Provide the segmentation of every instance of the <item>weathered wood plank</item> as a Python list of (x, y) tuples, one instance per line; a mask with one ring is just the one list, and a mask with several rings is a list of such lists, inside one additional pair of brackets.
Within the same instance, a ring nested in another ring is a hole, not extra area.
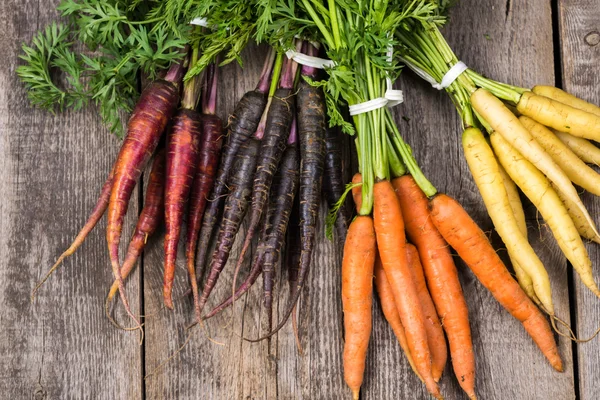
[[(461, 1), (451, 12), (451, 22), (444, 32), (459, 58), (480, 72), (499, 80), (526, 87), (541, 82), (554, 82), (551, 11), (549, 2), (537, 1), (500, 3), (493, 1)], [(574, 398), (573, 375), (570, 342), (560, 339), (560, 350), (567, 369), (563, 374), (554, 372), (520, 324), (499, 305), (462, 262), (456, 259), (469, 309), (477, 365), (476, 376), (476, 390), (479, 397), (487, 399), (519, 399)], [(451, 103), (445, 94), (436, 93), (427, 83), (417, 82), (413, 74), (405, 73), (401, 80), (406, 102), (395, 109), (397, 120), (425, 173), (439, 189), (457, 198), (485, 231), (492, 231), (492, 226), (464, 159), (460, 142), (460, 122)], [(377, 305), (375, 309), (375, 321), (363, 398), (368, 399), (392, 398), (427, 398), (423, 387), (411, 371)], [(553, 287), (553, 296), (558, 316), (569, 319), (569, 310), (566, 263), (546, 229), (539, 235), (534, 210), (529, 210), (530, 239), (549, 271)], [(441, 385), (442, 392), (447, 399), (462, 399), (467, 397), (461, 391), (448, 363)], [(403, 121), (400, 116), (411, 118), (409, 122)]]
[[(119, 147), (119, 141), (109, 135), (92, 108), (53, 116), (49, 113), (30, 108), (26, 94), (14, 71), (20, 63), (17, 57), (22, 42), (29, 42), (34, 32), (56, 18), (55, 7), (59, 1), (9, 1), (0, 3), (0, 42), (0, 136), (0, 252), (3, 256), (0, 262), (0, 390), (3, 398), (54, 398), (140, 399), (142, 390), (141, 369), (141, 349), (135, 335), (117, 330), (104, 317), (103, 299), (112, 280), (104, 235), (105, 222), (101, 223), (77, 253), (41, 289), (35, 303), (30, 303), (29, 296), (35, 284), (74, 237), (84, 222), (96, 201), (96, 197)], [(132, 280), (129, 291), (133, 309), (138, 309), (137, 274)], [(136, 214), (138, 208), (133, 206), (130, 214)], [(128, 226), (134, 221), (127, 218)]]
[[(559, 0), (558, 9), (561, 57), (562, 65), (562, 85), (564, 89), (573, 94), (595, 104), (600, 104), (600, 94), (597, 89), (600, 84), (600, 76), (597, 71), (600, 60), (600, 2), (596, 0), (575, 1), (567, 0)], [(579, 372), (579, 393), (581, 399), (593, 399), (598, 397), (600, 369), (600, 363), (598, 357), (598, 338), (590, 342), (577, 345), (577, 352)], [(578, 337), (587, 337), (595, 331), (600, 324), (600, 304), (597, 299), (581, 282), (576, 273), (572, 271), (574, 285), (575, 311), (577, 333)], [(600, 213), (600, 202), (598, 198), (586, 192), (582, 196), (584, 202), (590, 211), (591, 215), (596, 216)], [(600, 259), (600, 250), (596, 244), (588, 244), (587, 248), (594, 265), (595, 277)]]

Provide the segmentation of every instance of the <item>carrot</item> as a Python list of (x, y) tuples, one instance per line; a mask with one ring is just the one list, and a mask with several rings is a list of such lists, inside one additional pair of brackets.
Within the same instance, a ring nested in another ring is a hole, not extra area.
[(576, 229), (581, 237), (600, 244), (600, 237), (596, 234), (597, 231), (595, 227), (590, 225), (588, 221), (583, 214), (580, 213), (579, 208), (563, 195), (560, 191), (556, 186), (552, 185), (553, 188), (560, 199), (563, 203), (566, 209), (568, 214), (572, 220), (574, 224)]
[(512, 277), (494, 250), (484, 233), (470, 217), (457, 201), (444, 194), (438, 194), (430, 202), (430, 211), (433, 223), (444, 238), (456, 251), (482, 284), (489, 290), (499, 303), (521, 323), (556, 371), (562, 371), (563, 367), (553, 335), (549, 325), (541, 312), (531, 301)]
[[(515, 218), (520, 231), (527, 240), (527, 227), (524, 212), (516, 184), (512, 180), (508, 175), (502, 166), (498, 163), (498, 169), (507, 194), (510, 206)], [(511, 261), (518, 283), (528, 296), (539, 306), (542, 304), (535, 293), (531, 276), (523, 269), (515, 258), (509, 252), (509, 257)]]
[(432, 374), (435, 381), (438, 382), (444, 370), (447, 359), (447, 352), (445, 336), (433, 302), (429, 293), (417, 249), (411, 244), (406, 245), (408, 263), (416, 286), (422, 308), (425, 318), (425, 327), (432, 358)]
[(245, 240), (236, 266), (237, 271), (243, 262), (246, 252), (250, 245), (253, 238), (259, 227), (268, 198), (272, 182), (286, 147), (286, 141), (288, 137), (294, 116), (295, 97), (292, 93), (297, 64), (290, 60), (286, 60), (286, 65), (280, 81), (280, 85), (271, 100), (270, 107), (268, 111), (265, 129), (260, 135), (257, 131), (257, 138), (262, 140), (261, 147), (254, 177), (251, 208), (249, 217), (250, 221)]
[(343, 359), (345, 381), (351, 390), (355, 400), (359, 399), (359, 392), (362, 384), (369, 341), (372, 325), (372, 287), (375, 257), (377, 247), (376, 243), (373, 219), (368, 216), (358, 216), (350, 225), (345, 244), (342, 265), (342, 298), (344, 317), (344, 338), (345, 336)]
[[(302, 80), (299, 85), (298, 94), (298, 112), (297, 117), (301, 159), (300, 171), (299, 204), (300, 222), (301, 254), (299, 265), (297, 286), (291, 294), (289, 303), (283, 317), (277, 326), (265, 336), (256, 340), (261, 340), (271, 336), (282, 328), (293, 311), (300, 296), (309, 271), (316, 233), (318, 214), (321, 198), (325, 148), (324, 139), (326, 127), (326, 110), (324, 94), (322, 88), (310, 86), (306, 81)], [(303, 66), (301, 73), (305, 76), (317, 77), (314, 69)]]
[(549, 98), (572, 107), (595, 115), (600, 116), (600, 107), (581, 99), (558, 88), (550, 86), (537, 85), (532, 88), (532, 92), (537, 95)]
[(490, 135), (492, 145), (500, 162), (511, 177), (536, 207), (550, 228), (560, 248), (580, 276), (584, 284), (599, 297), (600, 293), (593, 279), (591, 261), (577, 230), (566, 209), (557, 194), (552, 188), (547, 178), (529, 162), (522, 157), (509, 143), (496, 133)]
[(272, 296), (274, 277), (274, 268), (279, 261), (279, 257), (282, 249), (289, 220), (298, 186), (298, 182), (300, 157), (296, 140), (289, 144), (283, 156), (280, 168), (273, 184), (270, 202), (267, 214), (267, 221), (266, 238), (262, 244), (265, 254), (262, 267), (263, 275), (264, 301), (267, 317), (267, 332), (271, 332), (272, 320)]
[[(139, 257), (145, 246), (148, 238), (153, 234), (164, 216), (164, 194), (166, 151), (162, 149), (157, 152), (154, 158), (144, 201), (144, 205), (129, 245), (126, 256), (121, 269), (121, 274), (124, 280), (129, 275), (135, 266)], [(107, 311), (110, 303), (119, 289), (117, 280), (111, 287), (106, 299), (105, 306)]]
[(443, 322), (443, 326), (448, 339), (453, 369), (460, 385), (471, 399), (476, 398), (474, 387), (475, 383), (475, 361), (468, 316), (468, 311), (456, 268), (451, 254), (448, 245), (432, 222), (428, 207), (428, 200), (411, 175), (405, 175), (391, 181), (399, 199), (408, 239), (417, 246), (430, 293), (438, 314)]
[(600, 141), (600, 115), (596, 115), (565, 104), (547, 97), (537, 95), (531, 92), (524, 92), (517, 105), (517, 111), (521, 114), (531, 118), (544, 125), (550, 127), (559, 131), (571, 134), (575, 136), (593, 140)]
[(556, 163), (573, 183), (594, 194), (600, 197), (600, 175), (590, 167), (588, 166), (574, 153), (555, 135), (547, 128), (528, 117), (522, 116), (519, 119), (523, 125), (532, 135), (535, 139), (553, 159)]
[(589, 141), (585, 139), (581, 138), (562, 132), (554, 131), (557, 137), (573, 151), (580, 159), (589, 164), (600, 165), (600, 149), (593, 144)]
[(122, 231), (123, 222), (133, 190), (150, 157), (154, 151), (161, 135), (176, 108), (179, 98), (177, 82), (181, 79), (183, 68), (177, 63), (168, 72), (164, 80), (156, 80), (142, 93), (129, 121), (127, 134), (115, 163), (113, 183), (108, 208), (107, 221), (107, 240), (113, 273), (119, 284), (119, 290), (121, 298), (129, 315), (137, 321), (129, 309), (120, 269), (118, 249)]
[(163, 298), (165, 304), (168, 308), (173, 309), (172, 294), (176, 263), (177, 251), (184, 212), (198, 164), (198, 152), (201, 133), (201, 115), (192, 109), (183, 109), (174, 117), (169, 134), (166, 169), (165, 192), (165, 222), (166, 230), (164, 244), (165, 255), (164, 266)]
[[(296, 197), (288, 225), (287, 235), (285, 248), (286, 254), (286, 262), (288, 277), (289, 292), (292, 294), (298, 282), (299, 263), (301, 252), (301, 248), (299, 212), (299, 200), (297, 195)], [(292, 322), (292, 327), (295, 337), (298, 350), (301, 355), (303, 352), (298, 328), (297, 317), (297, 309), (298, 303), (296, 303), (292, 312), (291, 318)]]
[[(581, 211), (593, 225), (593, 220), (589, 215), (585, 207), (579, 198), (576, 190), (567, 176), (564, 172), (544, 150), (510, 110), (497, 98), (484, 89), (478, 89), (471, 96), (471, 100), (473, 107), (489, 124), (492, 129), (501, 135), (518, 151), (528, 160), (532, 163), (554, 183), (558, 186), (565, 196), (569, 198), (574, 204), (577, 204)], [(525, 92), (522, 98), (524, 98), (532, 93)]]
[[(198, 308), (198, 288), (195, 265), (195, 255), (202, 219), (209, 195), (213, 185), (222, 141), (222, 120), (215, 115), (216, 109), (218, 73), (218, 68), (215, 64), (211, 64), (208, 69), (206, 82), (202, 98), (201, 136), (198, 154), (198, 163), (190, 194), (187, 224), (187, 233), (185, 247), (187, 262), (187, 267), (194, 300), (194, 304), (197, 321), (201, 317)], [(202, 245), (207, 248), (207, 243)]]
[(375, 184), (373, 188), (374, 205), (373, 210), (373, 219), (377, 240), (377, 245), (384, 270), (392, 289), (400, 318), (404, 327), (410, 350), (412, 356), (420, 376), (422, 377), (429, 392), (437, 398), (441, 397), (438, 387), (432, 375), (432, 362), (425, 324), (425, 319), (416, 286), (411, 273), (407, 258), (404, 224), (398, 200), (390, 181), (384, 180)]
[(113, 171), (111, 171), (107, 179), (101, 189), (99, 198), (91, 213), (83, 227), (67, 250), (62, 253), (55, 263), (46, 274), (36, 285), (31, 295), (31, 300), (33, 301), (37, 291), (58, 268), (66, 258), (72, 255), (82, 244), (104, 214), (108, 206), (111, 191), (113, 182)]
[(462, 138), (464, 153), (473, 177), (476, 183), (495, 228), (506, 246), (511, 257), (517, 260), (519, 266), (523, 268), (533, 281), (533, 287), (536, 295), (550, 315), (554, 315), (551, 287), (548, 273), (532, 248), (517, 221), (509, 200), (503, 180), (498, 167), (498, 163), (491, 148), (480, 130), (475, 128), (469, 128), (464, 131)]
[(228, 192), (228, 178), (240, 147), (255, 133), (267, 101), (267, 93), (269, 86), (272, 67), (275, 52), (271, 49), (265, 60), (262, 73), (256, 89), (245, 93), (236, 105), (234, 110), (227, 120), (227, 139), (222, 151), (218, 169), (214, 180), (214, 184), (202, 221), (202, 225), (197, 242), (203, 244), (198, 249), (196, 256), (197, 263), (203, 267), (209, 249), (208, 245), (212, 236), (214, 228), (222, 213), (222, 207)]
[(212, 257), (208, 276), (199, 301), (199, 311), (202, 311), (207, 300), (215, 285), (217, 280), (227, 261), (237, 232), (247, 210), (248, 203), (251, 196), (251, 182), (248, 178), (255, 169), (260, 142), (253, 138), (246, 141), (241, 145), (232, 168), (233, 174), (230, 176), (228, 181), (230, 192), (225, 202), (223, 216), (223, 223), (220, 228), (217, 240), (217, 244)]
[(386, 319), (393, 331), (414, 373), (422, 380), (420, 375), (417, 370), (411, 355), (403, 326), (397, 310), (391, 287), (383, 269), (379, 255), (376, 256), (374, 271), (374, 279), (376, 290), (378, 294), (382, 310)]

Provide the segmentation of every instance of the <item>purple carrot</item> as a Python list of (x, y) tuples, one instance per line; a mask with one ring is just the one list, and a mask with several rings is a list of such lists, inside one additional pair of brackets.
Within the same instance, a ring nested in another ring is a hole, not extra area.
[[(198, 165), (200, 141), (202, 133), (202, 116), (199, 112), (195, 111), (200, 95), (202, 84), (201, 78), (197, 76), (185, 82), (181, 108), (173, 119), (171, 128), (168, 136), (165, 187), (165, 230), (164, 251), (165, 255), (164, 266), (163, 298), (165, 305), (173, 310), (172, 291), (176, 267), (177, 253), (184, 213)], [(194, 48), (192, 56), (192, 63), (196, 62), (198, 55), (198, 50)]]
[(212, 257), (208, 276), (199, 301), (199, 310), (202, 311), (215, 284), (228, 259), (236, 234), (248, 208), (248, 203), (251, 196), (251, 186), (252, 180), (247, 178), (252, 176), (252, 173), (255, 169), (260, 143), (257, 139), (252, 138), (243, 143), (240, 148), (232, 166), (232, 174), (229, 178), (228, 183), (230, 190), (224, 205), (223, 220), (217, 239), (217, 244)]
[[(300, 226), (299, 215), (299, 200), (297, 197), (292, 209), (292, 212), (288, 226), (286, 242), (286, 263), (288, 274), (288, 281), (290, 293), (291, 298), (295, 292), (298, 280), (299, 264), (301, 252)], [(297, 346), (299, 353), (302, 354), (302, 348), (298, 330), (297, 317), (297, 307), (298, 303), (296, 303), (291, 315), (292, 325)]]
[(136, 317), (130, 311), (121, 275), (118, 250), (122, 232), (123, 222), (133, 190), (150, 157), (156, 148), (161, 135), (174, 112), (179, 100), (179, 93), (178, 86), (183, 74), (183, 66), (179, 64), (174, 64), (166, 75), (164, 80), (154, 81), (142, 94), (133, 112), (128, 124), (128, 131), (115, 164), (112, 190), (108, 206), (107, 241), (113, 274), (118, 282), (120, 295), (128, 314), (139, 324)]
[(217, 64), (211, 64), (208, 69), (206, 83), (203, 90), (202, 101), (202, 134), (200, 145), (197, 169), (194, 179), (190, 197), (187, 225), (186, 252), (188, 272), (192, 290), (197, 321), (202, 320), (199, 308), (198, 286), (195, 267), (195, 256), (197, 241), (207, 200), (214, 183), (214, 179), (218, 163), (222, 140), (222, 120), (215, 114), (216, 108), (218, 71)]
[(286, 60), (283, 73), (280, 82), (280, 87), (276, 90), (269, 108), (266, 124), (261, 146), (259, 158), (254, 176), (249, 228), (236, 266), (237, 271), (243, 262), (246, 252), (249, 247), (254, 236), (259, 227), (269, 194), (274, 175), (278, 167), (286, 147), (286, 141), (289, 135), (290, 129), (294, 114), (295, 98), (293, 94), (293, 87), (296, 74), (297, 64), (290, 60)]
[(265, 61), (261, 77), (255, 90), (247, 92), (240, 100), (228, 120), (227, 139), (222, 152), (218, 170), (215, 177), (214, 186), (204, 213), (198, 241), (199, 245), (196, 257), (197, 262), (201, 267), (205, 263), (209, 245), (216, 223), (220, 219), (222, 212), (222, 207), (228, 192), (228, 178), (240, 147), (255, 133), (267, 101), (267, 92), (269, 88), (270, 79), (275, 53), (271, 48)]
[[(121, 269), (121, 274), (124, 280), (129, 275), (137, 264), (137, 261), (145, 246), (148, 238), (153, 234), (162, 220), (164, 215), (164, 195), (166, 152), (164, 148), (158, 151), (154, 158), (144, 201), (144, 205), (128, 248), (126, 256)], [(105, 302), (105, 310), (109, 316), (109, 305), (119, 289), (117, 280), (115, 281), (110, 289)]]
[[(305, 80), (301, 80), (297, 96), (298, 109), (297, 114), (301, 158), (299, 194), (300, 204), (299, 210), (300, 218), (301, 256), (300, 255), (298, 281), (296, 288), (291, 297), (290, 302), (282, 320), (273, 331), (262, 337), (251, 341), (260, 341), (273, 335), (284, 326), (300, 296), (309, 270), (315, 238), (321, 195), (325, 153), (326, 110), (324, 95), (321, 88), (309, 85)], [(315, 80), (317, 76), (317, 72), (314, 68), (303, 66), (301, 74)], [(310, 46), (312, 50), (309, 54), (315, 54), (317, 50)]]

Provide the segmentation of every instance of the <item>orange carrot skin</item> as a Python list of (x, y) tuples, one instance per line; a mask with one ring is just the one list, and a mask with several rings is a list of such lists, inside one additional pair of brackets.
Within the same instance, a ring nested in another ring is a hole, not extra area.
[(120, 270), (118, 248), (121, 238), (123, 222), (133, 190), (147, 163), (156, 148), (161, 135), (174, 112), (179, 99), (178, 88), (174, 83), (163, 80), (157, 80), (150, 84), (146, 90), (142, 93), (128, 123), (128, 130), (114, 167), (113, 185), (108, 208), (107, 225), (107, 239), (112, 267), (116, 278), (120, 276)]
[(428, 343), (423, 312), (415, 284), (408, 263), (406, 249), (406, 240), (403, 221), (398, 200), (391, 183), (386, 180), (375, 184), (373, 190), (374, 201), (373, 216), (378, 248), (384, 270), (392, 288), (397, 307), (405, 332), (409, 344), (411, 355), (420, 374), (424, 381), (429, 392), (436, 397), (441, 397), (439, 390), (432, 376), (431, 363), (431, 354)]
[(358, 399), (360, 389), (363, 379), (368, 346), (372, 327), (372, 287), (376, 247), (375, 233), (372, 219), (367, 216), (358, 216), (350, 225), (345, 244), (342, 265), (342, 298), (344, 317), (344, 326), (345, 338), (343, 360), (345, 381), (352, 391), (354, 399)]
[(447, 359), (447, 353), (446, 342), (442, 328), (433, 302), (428, 291), (422, 267), (417, 249), (411, 244), (406, 245), (408, 261), (420, 300), (425, 319), (425, 326), (428, 337), (428, 342), (432, 358), (432, 374), (435, 381), (438, 382), (444, 370)]
[(454, 248), (484, 286), (489, 290), (499, 303), (517, 319), (521, 322), (529, 334), (553, 367), (558, 371), (562, 371), (563, 367), (555, 340), (549, 325), (544, 316), (515, 281), (500, 259), (483, 232), (460, 205), (452, 198), (443, 194), (438, 194), (430, 201), (431, 215), (433, 222), (446, 241)]
[(181, 109), (173, 119), (171, 129), (169, 133), (166, 168), (165, 191), (165, 226), (166, 230), (164, 243), (165, 259), (163, 290), (163, 297), (165, 305), (169, 308), (173, 309), (172, 296), (172, 290), (175, 272), (177, 252), (184, 212), (198, 164), (198, 152), (202, 126), (200, 114), (193, 110)]
[(419, 253), (428, 286), (438, 314), (443, 320), (443, 327), (448, 338), (452, 362), (454, 371), (460, 385), (470, 398), (475, 398), (475, 359), (468, 317), (468, 309), (458, 277), (457, 271), (448, 245), (435, 226), (431, 219), (428, 207), (429, 202), (426, 196), (409, 174), (395, 179), (391, 181), (397, 193), (405, 223), (406, 232), (410, 241), (415, 244)]

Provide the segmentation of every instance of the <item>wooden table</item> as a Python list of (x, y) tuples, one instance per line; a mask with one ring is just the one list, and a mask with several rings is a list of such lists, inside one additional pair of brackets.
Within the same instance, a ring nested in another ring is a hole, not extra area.
[[(161, 311), (162, 242), (155, 237), (128, 285), (133, 308), (146, 315), (146, 339), (140, 347), (135, 334), (117, 330), (104, 318), (103, 302), (111, 277), (102, 222), (82, 247), (44, 287), (33, 304), (28, 299), (34, 285), (76, 234), (95, 202), (98, 191), (119, 148), (119, 140), (109, 135), (92, 107), (55, 116), (29, 107), (25, 92), (15, 75), (20, 45), (56, 17), (55, 1), (6, 1), (0, 2), (0, 229), (0, 397), (8, 399), (276, 399), (329, 399), (350, 398), (341, 373), (340, 248), (323, 238), (317, 246), (308, 288), (302, 299), (300, 322), (304, 355), (298, 355), (290, 326), (284, 328), (269, 345), (245, 343), (240, 336), (255, 337), (262, 329), (260, 289), (237, 302), (233, 315), (229, 312), (207, 324), (207, 331), (197, 331), (183, 351), (160, 371), (154, 369), (185, 341), (184, 327), (192, 320), (189, 301), (179, 301), (174, 312)], [(452, 21), (444, 32), (458, 55), (469, 66), (499, 80), (526, 87), (536, 84), (554, 84), (599, 105), (600, 0), (537, 0), (525, 1), (463, 0), (452, 12)], [(595, 399), (600, 388), (600, 339), (578, 346), (560, 337), (560, 351), (566, 366), (564, 373), (554, 372), (517, 321), (507, 314), (458, 259), (459, 272), (469, 307), (477, 365), (477, 391), (480, 399)], [(406, 102), (394, 110), (400, 127), (434, 186), (458, 198), (484, 230), (493, 230), (461, 152), (459, 120), (447, 96), (405, 72), (398, 84), (404, 91)], [(551, 275), (557, 314), (571, 323), (579, 336), (588, 336), (600, 323), (600, 302), (583, 286), (561, 254), (546, 227), (529, 208), (530, 237)], [(374, 327), (361, 399), (426, 399), (424, 388), (410, 370), (375, 301)], [(245, 53), (244, 70), (231, 64), (223, 69), (218, 112), (225, 118), (241, 95), (255, 84), (263, 55), (254, 51)], [(448, 365), (441, 384), (446, 399), (465, 399)], [(128, 238), (141, 202), (142, 187), (136, 193), (126, 222)], [(231, 273), (225, 273), (213, 299), (221, 299), (230, 291)], [(184, 267), (180, 262), (174, 293), (182, 293), (187, 285)], [(582, 196), (593, 215), (600, 215), (600, 202), (586, 193)], [(596, 267), (600, 264), (600, 246), (587, 246)], [(287, 300), (286, 282), (281, 279), (282, 301)]]

